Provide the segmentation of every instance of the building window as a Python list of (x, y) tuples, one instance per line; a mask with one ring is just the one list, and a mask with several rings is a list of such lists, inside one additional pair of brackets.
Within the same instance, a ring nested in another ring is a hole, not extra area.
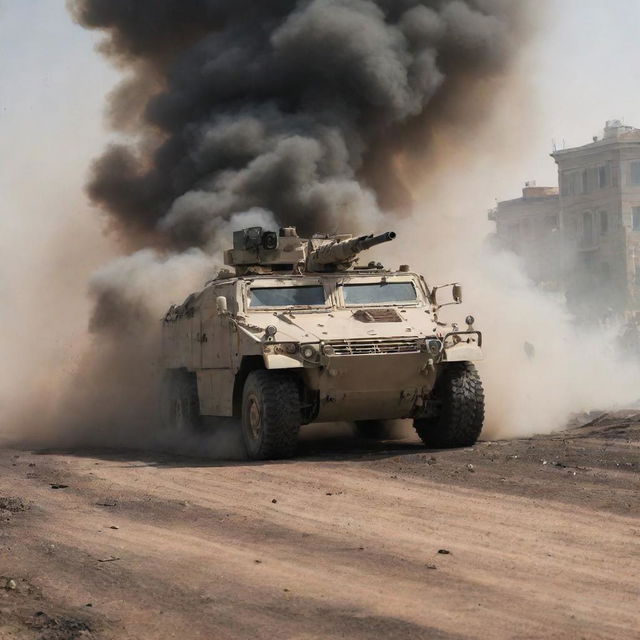
[(584, 212), (583, 215), (583, 242), (584, 246), (589, 247), (594, 244), (593, 237), (593, 218), (591, 212)]
[(570, 171), (563, 174), (561, 182), (561, 191), (563, 196), (573, 196), (587, 193), (588, 179), (588, 171), (587, 169), (579, 171)]
[(633, 231), (640, 231), (640, 207), (633, 207), (632, 211), (632, 215)]
[(601, 213), (600, 211), (600, 226), (601, 234), (604, 235), (607, 233), (608, 229), (608, 215), (606, 212), (602, 211)]
[(599, 166), (598, 169), (598, 184), (599, 188), (604, 188), (608, 186), (608, 166)]
[(631, 173), (631, 184), (640, 184), (640, 161), (634, 161), (630, 163)]

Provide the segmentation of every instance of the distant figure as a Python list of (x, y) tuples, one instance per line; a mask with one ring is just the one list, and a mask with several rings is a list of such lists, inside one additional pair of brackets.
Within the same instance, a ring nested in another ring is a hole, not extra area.
[(533, 360), (535, 356), (535, 348), (532, 344), (525, 340), (524, 345), (524, 350), (526, 355), (529, 360)]

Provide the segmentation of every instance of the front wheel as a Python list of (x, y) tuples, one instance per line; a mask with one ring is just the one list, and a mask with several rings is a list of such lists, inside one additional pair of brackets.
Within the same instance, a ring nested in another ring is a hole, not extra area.
[(250, 373), (244, 385), (242, 403), (242, 434), (248, 457), (259, 460), (291, 457), (295, 452), (301, 419), (300, 395), (295, 378), (286, 372), (260, 370)]
[(418, 434), (426, 446), (434, 448), (450, 448), (470, 446), (476, 442), (482, 429), (484, 418), (484, 389), (474, 364), (467, 362), (444, 364), (444, 369), (438, 378), (432, 394), (435, 413), (433, 417), (414, 419), (414, 426)]

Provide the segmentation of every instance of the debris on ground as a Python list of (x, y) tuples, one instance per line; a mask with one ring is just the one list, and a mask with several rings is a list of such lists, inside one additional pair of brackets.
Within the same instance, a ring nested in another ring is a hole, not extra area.
[(18, 497), (6, 497), (0, 496), (0, 511), (7, 511), (12, 513), (16, 513), (26, 511), (28, 507), (22, 499)]
[(28, 623), (29, 628), (39, 631), (46, 631), (40, 638), (45, 639), (57, 639), (74, 640), (80, 638), (88, 638), (91, 631), (90, 626), (84, 621), (63, 617), (51, 617), (42, 611), (38, 611)]

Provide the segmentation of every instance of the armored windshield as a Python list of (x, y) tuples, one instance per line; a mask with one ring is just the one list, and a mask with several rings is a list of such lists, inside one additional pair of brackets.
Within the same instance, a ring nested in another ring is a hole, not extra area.
[(347, 284), (343, 286), (343, 292), (345, 304), (350, 305), (381, 304), (395, 303), (402, 304), (409, 304), (417, 302), (417, 295), (416, 290), (412, 282), (375, 282), (377, 283), (353, 284)]
[(326, 305), (324, 289), (322, 286), (297, 286), (293, 287), (254, 287), (250, 288), (249, 305), (252, 308), (268, 307), (311, 306), (315, 306), (322, 307)]

